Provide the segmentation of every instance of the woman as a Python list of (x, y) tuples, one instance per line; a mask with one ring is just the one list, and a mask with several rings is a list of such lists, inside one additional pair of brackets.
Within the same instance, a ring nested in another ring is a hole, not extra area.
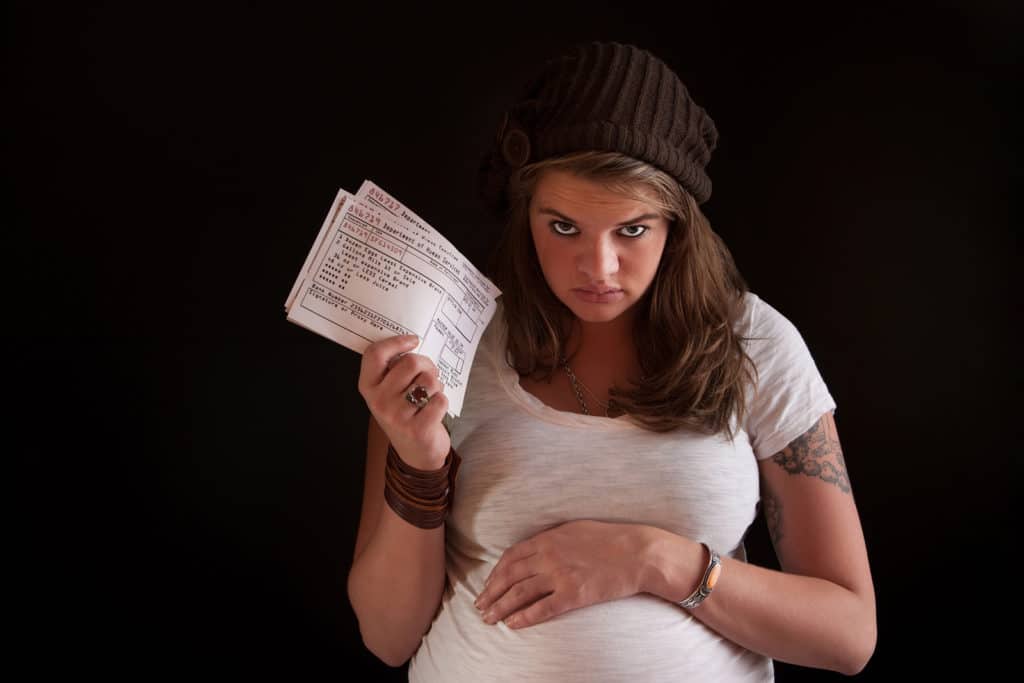
[[(772, 680), (772, 659), (852, 674), (862, 670), (874, 650), (876, 626), (873, 589), (865, 545), (833, 418), (834, 403), (796, 327), (746, 288), (729, 254), (698, 208), (712, 190), (705, 168), (717, 141), (717, 129), (669, 67), (645, 50), (614, 43), (592, 43), (549, 63), (506, 117), (483, 172), (485, 194), (508, 221), (490, 273), (504, 295), (474, 359), (462, 416), (446, 426), (447, 401), (431, 360), (410, 352), (416, 341), (397, 336), (374, 344), (364, 353), (359, 386), (372, 414), (362, 515), (348, 590), (367, 647), (394, 667), (410, 660), (410, 681)], [(747, 564), (742, 541), (761, 501), (782, 571)]]

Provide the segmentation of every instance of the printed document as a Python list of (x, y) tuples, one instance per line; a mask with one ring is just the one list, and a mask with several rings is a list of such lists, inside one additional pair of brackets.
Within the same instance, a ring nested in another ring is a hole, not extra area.
[(340, 189), (285, 303), (287, 319), (361, 354), (370, 343), (395, 335), (417, 334), (421, 342), (414, 352), (430, 357), (438, 368), (449, 404), (448, 414), (456, 418), (461, 411), (468, 375), (481, 336), (496, 309), (496, 298), (502, 293), (440, 233), (372, 181), (366, 180), (354, 195)]

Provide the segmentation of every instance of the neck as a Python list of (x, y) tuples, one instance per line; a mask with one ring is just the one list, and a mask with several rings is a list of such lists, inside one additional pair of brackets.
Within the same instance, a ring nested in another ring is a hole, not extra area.
[[(571, 350), (583, 351), (588, 347), (609, 348), (627, 343), (632, 343), (633, 320), (634, 316), (632, 311), (628, 311), (613, 320), (602, 322), (588, 322), (577, 318), (573, 322), (569, 340)], [(573, 348), (573, 344), (579, 348)]]
[(567, 344), (568, 355), (572, 357), (572, 365), (600, 384), (622, 383), (629, 376), (639, 374), (639, 365), (633, 335), (633, 316), (626, 314), (612, 321), (600, 323), (591, 323), (577, 320), (574, 325)]

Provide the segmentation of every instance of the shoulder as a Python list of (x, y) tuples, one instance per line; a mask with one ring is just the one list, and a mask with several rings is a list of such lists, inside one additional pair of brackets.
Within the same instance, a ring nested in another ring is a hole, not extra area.
[(505, 355), (507, 330), (503, 308), (499, 297), (494, 313), (486, 325), (478, 340), (466, 379), (466, 396), (460, 416), (451, 422), (452, 443), (457, 449), (466, 435), (504, 410), (508, 399), (504, 375), (507, 371), (503, 359)]
[(506, 348), (507, 342), (508, 326), (506, 321), (504, 307), (500, 296), (496, 301), (495, 309), (493, 314), (480, 338), (479, 347), (487, 356), (500, 359), (502, 351)]
[(477, 342), (471, 364), (470, 380), (474, 376), (486, 375), (490, 377), (503, 371), (508, 366), (507, 355), (508, 326), (502, 301), (500, 297), (496, 301), (496, 305), (492, 316), (485, 326)]
[(795, 335), (799, 336), (799, 331), (790, 319), (755, 293), (748, 291), (743, 294), (741, 312), (737, 319), (735, 328), (742, 338), (752, 341), (777, 340)]
[(835, 410), (835, 403), (803, 337), (793, 322), (778, 310), (753, 293), (746, 293), (746, 311), (741, 316), (737, 331), (755, 368), (755, 387), (749, 398), (747, 425), (758, 459), (771, 456), (810, 427), (827, 411)]
[(759, 371), (772, 367), (802, 366), (813, 363), (807, 343), (796, 325), (786, 315), (751, 291), (744, 294), (743, 308), (734, 328), (740, 338), (746, 352)]

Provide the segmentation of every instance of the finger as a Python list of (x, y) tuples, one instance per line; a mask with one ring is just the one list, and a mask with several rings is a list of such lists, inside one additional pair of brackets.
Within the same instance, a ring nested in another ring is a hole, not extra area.
[(422, 412), (434, 397), (443, 396), (444, 386), (435, 376), (423, 373), (419, 373), (411, 383), (401, 390), (401, 400), (406, 404), (402, 406), (403, 417), (411, 418)]
[(513, 629), (519, 629), (535, 625), (549, 620), (574, 608), (566, 602), (556, 593), (552, 592), (531, 604), (524, 609), (515, 612), (504, 619), (505, 625)]
[(398, 335), (370, 344), (362, 353), (359, 383), (360, 391), (379, 384), (396, 358), (415, 349), (419, 342), (418, 335)]
[(539, 575), (533, 576), (513, 585), (490, 607), (484, 611), (483, 617), (484, 623), (493, 624), (505, 619), (514, 613), (523, 610), (533, 603), (551, 594), (552, 590), (548, 577)]
[(515, 563), (532, 556), (537, 553), (537, 547), (532, 538), (516, 544), (507, 549), (503, 554), (491, 572), (485, 580), (485, 588), (495, 576), (505, 572), (508, 566)]
[(388, 359), (385, 366), (385, 373), (390, 370), (393, 365), (398, 361), (412, 351), (403, 351), (389, 358)]
[(430, 394), (436, 393), (441, 387), (437, 367), (429, 357), (414, 353), (407, 353), (395, 362), (379, 383), (379, 390), (384, 396), (403, 394), (414, 384), (420, 384), (426, 387)]
[(530, 556), (521, 560), (506, 565), (500, 569), (496, 567), (474, 604), (482, 611), (486, 611), (490, 607), (515, 585), (540, 573), (540, 568), (535, 560), (535, 556)]
[(432, 393), (425, 407), (417, 411), (413, 419), (417, 422), (421, 423), (425, 426), (431, 426), (436, 424), (442, 422), (449, 406), (449, 401), (447, 397), (443, 392), (443, 384), (441, 389)]

